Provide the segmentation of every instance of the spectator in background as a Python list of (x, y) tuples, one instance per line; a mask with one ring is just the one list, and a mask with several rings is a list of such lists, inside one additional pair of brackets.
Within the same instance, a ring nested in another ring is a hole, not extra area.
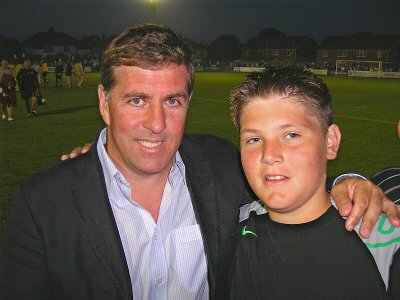
[(61, 59), (59, 59), (56, 63), (55, 69), (56, 87), (62, 87), (62, 77), (64, 70), (64, 68)]
[(28, 117), (32, 115), (36, 115), (36, 111), (37, 97), (39, 93), (39, 86), (38, 77), (36, 72), (31, 66), (31, 62), (29, 59), (25, 59), (23, 68), (18, 72), (17, 77), (17, 81), (22, 97), (25, 101), (27, 113), (28, 113)]
[(16, 105), (16, 89), (15, 91), (16, 82), (12, 74), (12, 70), (8, 68), (8, 62), (5, 58), (1, 61), (0, 72), (0, 99), (1, 101), (3, 114), (2, 115), (2, 119), (6, 119), (9, 121), (13, 121), (13, 109)]
[[(400, 203), (400, 166), (395, 166), (391, 167), (388, 167), (376, 173), (370, 180), (382, 189), (387, 197), (395, 203), (398, 204)], [(390, 284), (398, 284), (398, 278), (400, 278), (400, 262), (396, 259), (392, 264), (393, 273), (392, 277), (397, 279), (396, 283), (394, 279)], [(391, 295), (391, 299), (400, 299), (400, 293)], [(400, 120), (397, 125), (397, 133), (400, 139)]]
[(397, 129), (398, 136), (400, 139), (400, 119), (398, 122)]
[(71, 82), (72, 75), (72, 71), (73, 67), (70, 60), (68, 60), (65, 66), (65, 74), (68, 88), (71, 88), (72, 86), (72, 80)]
[[(24, 66), (20, 63), (15, 62), (14, 64), (13, 73), (14, 78), (17, 78), (17, 76), (20, 71), (23, 67)], [(17, 87), (18, 88), (19, 88), (18, 84)]]
[(13, 109), (16, 105), (16, 82), (12, 74), (12, 72), (8, 67), (8, 60), (3, 59), (1, 63), (0, 72), (0, 97), (2, 101), (2, 105), (3, 111), (2, 119), (6, 119), (9, 121), (13, 121)]
[(84, 72), (83, 67), (80, 61), (76, 61), (76, 62), (73, 67), (74, 74), (77, 80), (77, 86), (80, 87), (82, 86), (84, 78)]
[[(392, 200), (394, 203), (399, 204), (400, 202), (400, 166), (391, 166), (393, 167), (388, 167), (381, 170), (374, 175), (370, 180), (382, 189), (388, 198)], [(400, 120), (397, 125), (397, 134), (400, 139)], [(399, 297), (400, 300), (400, 294)]]
[(41, 75), (43, 82), (43, 83), (47, 85), (48, 83), (47, 75), (48, 73), (48, 65), (46, 61), (42, 61), (41, 66)]
[(37, 62), (33, 62), (32, 64), (32, 68), (36, 71), (38, 77), (38, 81), (40, 84), (41, 78), (41, 67)]

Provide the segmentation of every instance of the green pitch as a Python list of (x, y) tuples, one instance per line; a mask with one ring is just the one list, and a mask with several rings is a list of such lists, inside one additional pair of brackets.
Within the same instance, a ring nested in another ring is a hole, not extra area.
[[(50, 83), (40, 88), (48, 104), (38, 107), (39, 118), (27, 118), (24, 104), (18, 94), (18, 107), (16, 108), (13, 122), (1, 121), (0, 126), (0, 238), (3, 231), (13, 193), (17, 185), (30, 175), (58, 161), (61, 154), (69, 152), (72, 148), (94, 140), (97, 133), (103, 126), (97, 107), (97, 86), (99, 79), (98, 74), (86, 74), (83, 88), (67, 89), (65, 82), (63, 88), (54, 88), (54, 78), (50, 75)], [(329, 174), (334, 174), (351, 171), (370, 176), (382, 167), (393, 165), (400, 165), (400, 141), (397, 136), (396, 125), (400, 117), (400, 80), (338, 77), (323, 77), (330, 89), (334, 102), (334, 111), (336, 115), (336, 121), (341, 127), (343, 136), (339, 159), (329, 163)], [(244, 74), (198, 73), (195, 80), (195, 88), (190, 107), (186, 129), (190, 133), (211, 133), (231, 140), (238, 146), (236, 131), (230, 120), (227, 100), (230, 89), (240, 82)]]

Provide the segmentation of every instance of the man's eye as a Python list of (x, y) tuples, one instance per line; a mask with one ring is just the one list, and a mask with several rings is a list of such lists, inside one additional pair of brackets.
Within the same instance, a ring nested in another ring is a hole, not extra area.
[(132, 104), (136, 105), (140, 105), (142, 101), (142, 99), (140, 98), (134, 98), (131, 100)]
[(177, 105), (178, 103), (177, 99), (173, 98), (171, 98), (167, 100), (167, 103), (170, 105)]

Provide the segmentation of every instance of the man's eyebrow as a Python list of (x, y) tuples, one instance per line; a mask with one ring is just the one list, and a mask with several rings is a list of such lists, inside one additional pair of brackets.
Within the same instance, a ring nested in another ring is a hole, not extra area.
[(126, 93), (122, 96), (125, 98), (143, 98), (145, 99), (150, 98), (150, 95), (146, 94), (147, 93), (137, 92), (128, 92), (130, 93)]
[[(141, 98), (148, 99), (152, 97), (148, 94), (141, 92), (128, 92), (123, 95), (124, 98)], [(166, 95), (165, 98), (169, 99), (170, 98), (174, 98), (181, 97), (188, 98), (188, 97), (187, 93), (183, 92), (176, 92), (178, 93), (174, 93)]]
[(181, 97), (188, 98), (188, 97), (187, 93), (183, 92), (177, 92), (179, 93), (175, 93), (167, 95), (166, 98), (174, 98)]

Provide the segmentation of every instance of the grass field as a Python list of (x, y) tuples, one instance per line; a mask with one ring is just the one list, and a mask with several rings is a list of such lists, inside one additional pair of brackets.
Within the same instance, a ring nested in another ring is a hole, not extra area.
[[(62, 153), (67, 153), (74, 147), (93, 140), (103, 125), (98, 113), (96, 87), (100, 77), (96, 74), (86, 74), (84, 88), (54, 88), (54, 80), (47, 86), (42, 87), (42, 92), (48, 103), (38, 108), (39, 118), (27, 118), (23, 102), (19, 97), (14, 122), (1, 121), (0, 128), (0, 241), (8, 213), (9, 207), (16, 185), (35, 172), (57, 161)], [(336, 115), (336, 121), (341, 127), (343, 136), (341, 150), (337, 160), (329, 163), (329, 175), (349, 171), (355, 172), (369, 176), (381, 168), (391, 165), (400, 165), (400, 143), (396, 131), (396, 125), (400, 117), (400, 80), (339, 77), (323, 77), (330, 89), (334, 102), (334, 111)], [(229, 118), (227, 98), (230, 89), (242, 79), (243, 74), (198, 73), (196, 77), (195, 89), (190, 108), (186, 129), (190, 133), (210, 133), (230, 139), (237, 145), (238, 141), (235, 130)]]

